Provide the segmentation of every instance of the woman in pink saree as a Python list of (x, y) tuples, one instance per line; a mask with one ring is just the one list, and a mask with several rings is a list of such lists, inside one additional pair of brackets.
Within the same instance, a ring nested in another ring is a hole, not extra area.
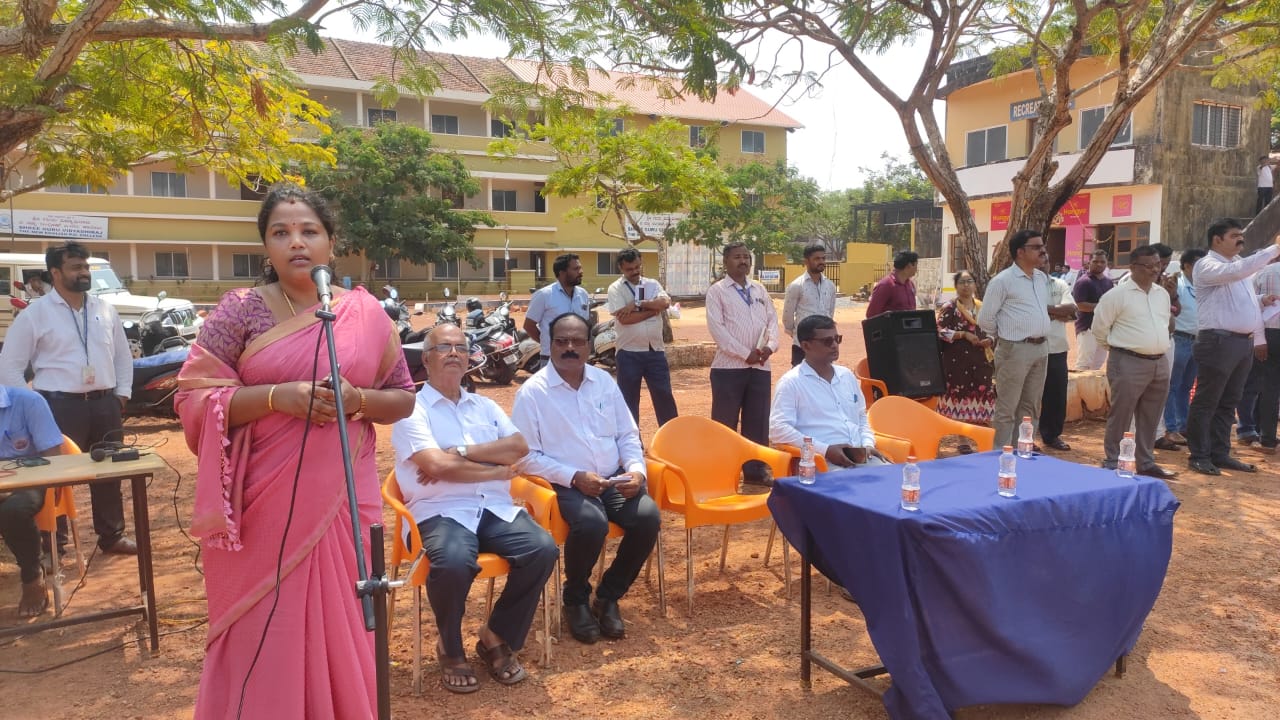
[(334, 327), (346, 419), (337, 418), (334, 390), (315, 381), (331, 376), (319, 322), (314, 316), (316, 290), (309, 271), (332, 258), (334, 228), (321, 197), (288, 185), (271, 189), (257, 220), (267, 254), (266, 285), (228, 292), (208, 318), (180, 376), (177, 404), (189, 447), (197, 454), (199, 469), (191, 531), (201, 538), (209, 616), (207, 650), (195, 710), (196, 719), (253, 718), (373, 718), (377, 712), (372, 633), (366, 632), (354, 589), (356, 562), (337, 425), (347, 421), (366, 553), (369, 524), (381, 518), (373, 423), (391, 423), (408, 415), (413, 409), (413, 388), (394, 328), (376, 300), (362, 289), (334, 295)]

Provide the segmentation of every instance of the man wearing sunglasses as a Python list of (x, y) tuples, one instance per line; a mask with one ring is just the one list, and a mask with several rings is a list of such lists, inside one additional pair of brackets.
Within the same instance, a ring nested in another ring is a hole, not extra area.
[(806, 436), (812, 438), (815, 452), (823, 455), (830, 466), (845, 467), (888, 464), (888, 460), (875, 449), (875, 439), (866, 414), (866, 402), (856, 378), (848, 368), (837, 365), (842, 338), (833, 319), (819, 315), (812, 315), (801, 320), (796, 329), (796, 336), (804, 353), (804, 360), (785, 374), (778, 382), (770, 416), (770, 442), (800, 446)]

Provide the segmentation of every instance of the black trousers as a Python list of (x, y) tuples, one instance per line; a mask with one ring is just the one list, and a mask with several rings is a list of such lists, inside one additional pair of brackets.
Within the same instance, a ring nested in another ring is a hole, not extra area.
[(1231, 444), (1231, 428), (1235, 418), (1236, 407), (1240, 402), (1245, 384), (1253, 364), (1253, 339), (1247, 336), (1228, 335), (1209, 331), (1200, 331), (1193, 346), (1193, 354), (1198, 366), (1196, 390), (1189, 409), (1186, 434), (1191, 461), (1219, 461), (1229, 457)]
[(761, 445), (769, 445), (768, 427), (771, 402), (771, 374), (767, 369), (710, 369), (710, 380), (712, 395), (711, 419), (739, 432), (749, 440)]
[(1039, 426), (1040, 438), (1047, 443), (1057, 440), (1063, 431), (1067, 406), (1068, 369), (1066, 352), (1052, 353), (1047, 356), (1047, 367), (1044, 388), (1042, 392), (1042, 402)]
[(805, 356), (803, 349), (799, 346), (795, 344), (791, 344), (791, 366), (794, 367), (804, 360)]
[(614, 488), (607, 489), (599, 497), (590, 497), (575, 488), (555, 485), (560, 513), (569, 526), (569, 535), (564, 544), (563, 557), (565, 576), (563, 599), (565, 605), (584, 605), (590, 600), (590, 574), (607, 538), (609, 521), (625, 530), (614, 560), (606, 570), (595, 593), (599, 600), (619, 601), (633, 583), (656, 544), (660, 527), (660, 512), (654, 502), (644, 491), (627, 500)]
[(41, 548), (40, 535), (35, 523), (34, 517), (43, 505), (45, 494), (44, 489), (26, 489), (16, 491), (0, 502), (0, 536), (13, 554), (20, 570), (21, 581), (25, 583), (35, 581), (40, 576)]
[(1257, 201), (1255, 211), (1255, 215), (1259, 214), (1271, 201), (1273, 194), (1273, 188), (1265, 187), (1259, 187), (1257, 190)]
[[(61, 432), (77, 444), (84, 453), (89, 453), (94, 444), (104, 441), (122, 441), (122, 410), (119, 398), (112, 394), (103, 397), (89, 400), (66, 398), (46, 398), (54, 418)], [(98, 547), (105, 549), (113, 545), (122, 537), (125, 527), (121, 481), (89, 484), (94, 528), (98, 536)], [(59, 545), (65, 545), (64, 533), (60, 525)]]

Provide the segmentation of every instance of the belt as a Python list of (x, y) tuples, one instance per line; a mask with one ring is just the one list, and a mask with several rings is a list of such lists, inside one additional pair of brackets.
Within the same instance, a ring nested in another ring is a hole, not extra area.
[(1199, 331), (1202, 334), (1212, 334), (1222, 336), (1245, 338), (1252, 338), (1254, 334), (1230, 331), (1222, 329), (1208, 329)]
[(1195, 335), (1191, 333), (1180, 331), (1175, 330), (1172, 334), (1173, 336), (1193, 340), (1195, 339)]
[(48, 399), (70, 399), (86, 401), (99, 399), (111, 396), (114, 391), (109, 389), (103, 389), (80, 393), (54, 391), (36, 390), (39, 394)]
[(1113, 346), (1111, 349), (1128, 355), (1147, 360), (1161, 360), (1165, 358), (1165, 354), (1145, 354), (1136, 352), (1127, 348), (1117, 347)]
[(1000, 342), (1023, 343), (1037, 345), (1042, 344), (1047, 341), (1045, 337), (1030, 337), (1019, 340), (1009, 340), (1004, 338), (1000, 338)]

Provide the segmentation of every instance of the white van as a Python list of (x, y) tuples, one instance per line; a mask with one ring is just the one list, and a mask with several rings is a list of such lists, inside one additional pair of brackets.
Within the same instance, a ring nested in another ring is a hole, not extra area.
[[(90, 292), (115, 307), (122, 321), (139, 322), (144, 314), (157, 309), (165, 311), (163, 325), (175, 327), (184, 338), (193, 343), (203, 319), (198, 316), (192, 303), (185, 299), (152, 296), (134, 295), (124, 286), (108, 261), (100, 258), (90, 258), (91, 284)], [(17, 294), (15, 281), (27, 282), (31, 276), (46, 272), (45, 256), (41, 254), (0, 253), (0, 343), (13, 316), (5, 312), (11, 297)]]

